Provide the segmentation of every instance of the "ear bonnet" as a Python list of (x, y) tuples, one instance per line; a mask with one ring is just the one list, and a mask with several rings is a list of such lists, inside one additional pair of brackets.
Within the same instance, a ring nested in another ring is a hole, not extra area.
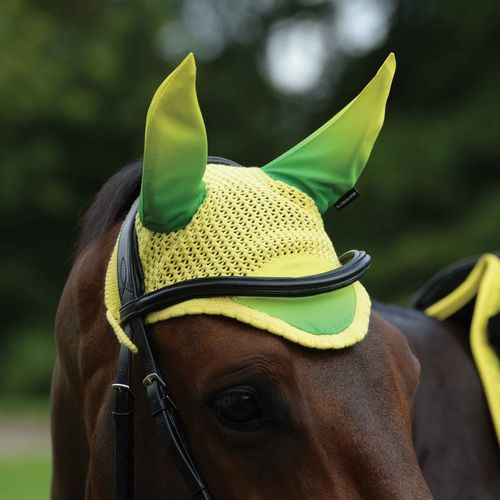
[[(135, 224), (138, 250), (144, 274), (145, 293), (191, 279), (222, 276), (249, 277), (303, 277), (339, 268), (340, 263), (331, 241), (325, 232), (321, 215), (354, 186), (368, 159), (384, 120), (385, 108), (395, 69), (395, 57), (391, 53), (376, 75), (356, 98), (318, 130), (291, 149), (261, 168), (208, 163), (205, 127), (196, 96), (194, 58), (191, 53), (161, 85), (154, 96), (147, 115), (143, 171), (138, 215)], [(145, 322), (150, 324), (176, 317), (195, 314), (223, 315), (253, 326), (307, 347), (325, 349), (346, 347), (363, 339), (367, 332), (370, 313), (370, 298), (359, 281), (344, 288), (308, 297), (218, 297), (191, 299), (148, 314)], [(115, 248), (108, 266), (105, 288), (107, 317), (119, 340), (133, 350), (137, 350), (120, 326), (120, 300), (118, 291), (117, 248)]]

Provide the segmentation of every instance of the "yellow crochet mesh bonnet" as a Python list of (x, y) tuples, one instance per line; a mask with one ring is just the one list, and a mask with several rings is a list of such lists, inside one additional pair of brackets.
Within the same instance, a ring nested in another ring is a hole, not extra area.
[[(205, 175), (206, 197), (195, 215), (185, 228), (169, 233), (161, 233), (149, 230), (136, 218), (139, 253), (143, 269), (146, 293), (189, 279), (219, 276), (303, 276), (328, 271), (340, 265), (333, 246), (324, 229), (322, 219), (313, 200), (297, 189), (270, 178), (261, 169), (208, 164)], [(324, 348), (341, 348), (361, 340), (367, 332), (371, 300), (360, 282), (349, 287), (316, 297), (286, 299), (274, 298), (222, 298), (192, 299), (146, 316), (146, 324), (191, 314), (206, 314), (227, 316), (309, 347)], [(117, 279), (116, 246), (107, 269), (105, 296), (108, 318), (121, 342), (136, 350), (123, 332), (119, 324), (120, 303)], [(347, 315), (323, 314), (329, 302), (348, 304), (351, 309)], [(283, 302), (286, 308), (296, 308), (293, 316), (280, 314)], [(320, 310), (311, 318), (311, 307)]]
[[(321, 128), (296, 146), (262, 168), (251, 168), (207, 163), (206, 133), (196, 97), (194, 59), (191, 54), (162, 84), (155, 95), (148, 111), (139, 213), (136, 220), (136, 231), (146, 293), (187, 280), (206, 277), (231, 276), (302, 277), (329, 271), (340, 265), (333, 246), (324, 229), (321, 213), (352, 188), (364, 167), (383, 122), (386, 101), (394, 72), (394, 56), (390, 55), (375, 77), (355, 99)], [(367, 334), (371, 300), (360, 282), (344, 288), (310, 297), (286, 298), (262, 297), (225, 297), (189, 300), (149, 314), (144, 320), (149, 324), (185, 315), (204, 314), (227, 316), (308, 347), (321, 348), (341, 348), (358, 342)], [(120, 326), (120, 302), (117, 277), (117, 250), (115, 246), (108, 266), (105, 285), (105, 301), (108, 319), (119, 340), (135, 352), (136, 348)]]

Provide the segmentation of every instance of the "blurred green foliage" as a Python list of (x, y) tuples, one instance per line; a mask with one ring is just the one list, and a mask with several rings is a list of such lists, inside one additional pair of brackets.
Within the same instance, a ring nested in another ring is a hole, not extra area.
[[(321, 24), (335, 19), (337, 1), (235, 1), (213, 0), (215, 18), (222, 37), (217, 51), (199, 61), (199, 96), (208, 130), (210, 153), (230, 157), (244, 164), (264, 164), (314, 130), (351, 99), (373, 75), (390, 50), (397, 52), (398, 68), (384, 128), (359, 187), (363, 197), (343, 212), (327, 214), (327, 227), (338, 250), (365, 248), (375, 260), (365, 281), (374, 298), (403, 302), (437, 270), (459, 258), (500, 247), (500, 146), (497, 113), (500, 108), (500, 54), (498, 44), (500, 5), (486, 0), (446, 2), (442, 0), (377, 0), (393, 7), (388, 34), (378, 46), (362, 53), (332, 47), (317, 91), (299, 95), (282, 94), (273, 88), (262, 67), (267, 38), (279, 21), (307, 18)], [(0, 162), (0, 204), (4, 229), (0, 254), (2, 333), (0, 341), (0, 392), (37, 394), (47, 391), (54, 354), (52, 328), (57, 302), (70, 266), (78, 232), (77, 221), (104, 180), (126, 163), (141, 156), (144, 121), (148, 103), (156, 87), (177, 63), (175, 40), (163, 41), (170, 32), (182, 35), (186, 23), (203, 31), (203, 20), (189, 15), (189, 3), (157, 0), (118, 1), (2, 0), (0, 7)]]

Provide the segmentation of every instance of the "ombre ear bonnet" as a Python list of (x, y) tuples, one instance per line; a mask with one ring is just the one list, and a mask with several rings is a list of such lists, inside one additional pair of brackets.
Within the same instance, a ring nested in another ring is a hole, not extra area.
[[(194, 57), (190, 54), (156, 91), (147, 115), (142, 183), (136, 227), (138, 250), (143, 270), (146, 294), (191, 279), (225, 276), (246, 277), (302, 277), (329, 271), (341, 266), (335, 250), (324, 229), (321, 214), (353, 187), (364, 168), (383, 123), (386, 103), (395, 69), (395, 57), (391, 54), (373, 79), (355, 99), (323, 126), (296, 146), (261, 168), (250, 168), (212, 163), (208, 165), (206, 132), (196, 96)], [(146, 315), (147, 324), (187, 315), (204, 314), (227, 316), (308, 347), (325, 349), (346, 347), (363, 339), (367, 332), (370, 312), (370, 298), (359, 281), (341, 289), (307, 297), (216, 297), (191, 299)], [(116, 247), (108, 265), (105, 292), (107, 318), (121, 342), (136, 350), (121, 328)]]

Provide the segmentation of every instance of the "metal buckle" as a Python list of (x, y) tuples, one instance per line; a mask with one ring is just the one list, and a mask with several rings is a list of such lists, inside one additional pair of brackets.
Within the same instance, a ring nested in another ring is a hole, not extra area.
[(124, 390), (128, 391), (131, 396), (134, 397), (129, 385), (119, 383), (116, 383), (112, 384), (112, 386), (116, 391)]
[(154, 380), (157, 380), (163, 387), (167, 387), (165, 383), (158, 374), (154, 372), (154, 373), (149, 374), (142, 380), (143, 385), (147, 386), (152, 384)]
[[(157, 373), (152, 373), (148, 375), (143, 379), (143, 383), (146, 387), (151, 385), (154, 381), (158, 381), (161, 385), (163, 388), (167, 388), (165, 383)], [(168, 394), (164, 391), (160, 391), (162, 392), (162, 399), (167, 401), (174, 410), (177, 411), (177, 408), (175, 404)], [(154, 412), (153, 415), (155, 414)]]

